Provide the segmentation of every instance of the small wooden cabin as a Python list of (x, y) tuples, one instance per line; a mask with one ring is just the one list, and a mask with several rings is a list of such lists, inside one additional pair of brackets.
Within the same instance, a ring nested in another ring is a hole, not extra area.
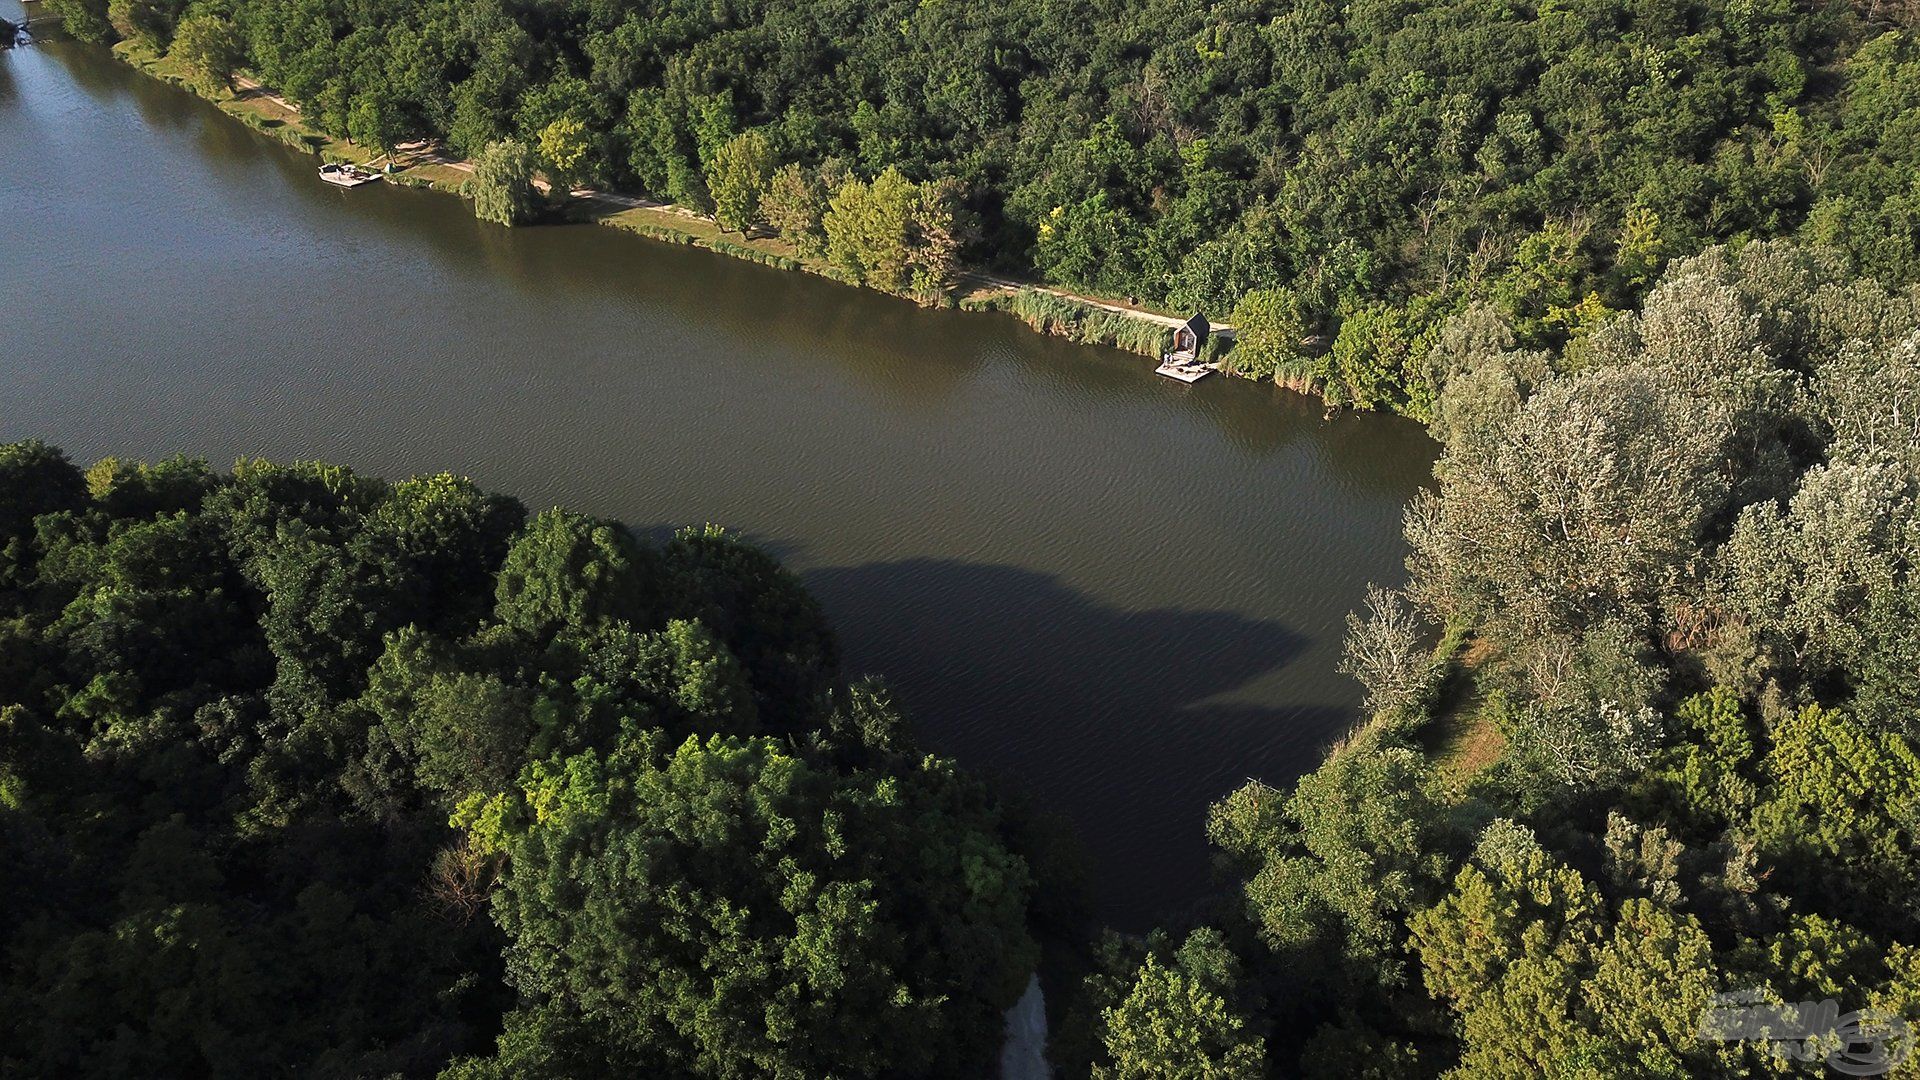
[(1207, 343), (1211, 327), (1204, 315), (1197, 313), (1187, 322), (1174, 330), (1172, 353), (1197, 356)]
[(1211, 373), (1215, 368), (1202, 362), (1199, 355), (1207, 342), (1211, 328), (1204, 316), (1196, 313), (1191, 319), (1175, 328), (1171, 350), (1164, 354), (1156, 373), (1188, 383), (1196, 382)]

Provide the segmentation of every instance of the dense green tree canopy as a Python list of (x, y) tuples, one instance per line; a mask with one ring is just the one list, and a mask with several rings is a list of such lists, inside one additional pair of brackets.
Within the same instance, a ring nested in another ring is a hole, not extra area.
[[(1008, 4), (974, 0), (694, 4), (680, 0), (369, 0), (231, 0), (249, 67), (341, 136), (389, 114), (396, 132), (445, 139), (469, 157), (508, 138), (538, 149), (556, 175), (635, 187), (745, 227), (770, 169), (790, 163), (838, 198), (848, 179), (876, 187), (848, 267), (874, 286), (905, 292), (924, 285), (857, 250), (892, 233), (898, 183), (949, 183), (982, 228), (957, 235), (968, 260), (1074, 287), (1228, 317), (1250, 294), (1287, 290), (1313, 338), (1306, 364), (1280, 364), (1271, 349), (1246, 363), (1347, 402), (1427, 414), (1421, 360), (1445, 318), (1476, 302), (1497, 305), (1529, 344), (1576, 340), (1641, 298), (1664, 262), (1719, 242), (1794, 235), (1829, 245), (1889, 285), (1919, 278), (1915, 119), (1920, 52), (1911, 3), (1759, 4), (1722, 0), (1574, 0), (1531, 6), (1476, 0), (1257, 0), (1217, 6), (1182, 0)], [(187, 5), (175, 0), (52, 0), (80, 33), (168, 43)]]
[(721, 529), (686, 531), (662, 549), (615, 524), (552, 510), (529, 519), (519, 504), (447, 475), (387, 483), (331, 466), (244, 461), (228, 476), (185, 458), (149, 465), (106, 459), (84, 473), (43, 443), (0, 445), (0, 860), (0, 1073), (9, 1076), (516, 1076), (979, 1075), (994, 1056), (1001, 1019), (1038, 961), (1027, 926), (1034, 877), (996, 800), (947, 761), (919, 753), (881, 690), (840, 685), (832, 637), (816, 604), (773, 558)]

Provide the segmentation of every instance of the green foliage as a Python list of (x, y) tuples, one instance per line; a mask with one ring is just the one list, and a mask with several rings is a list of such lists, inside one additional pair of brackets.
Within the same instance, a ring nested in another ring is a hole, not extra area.
[(819, 605), (794, 575), (766, 553), (725, 530), (712, 526), (681, 530), (665, 550), (666, 563), (676, 579), (687, 584), (682, 594), (686, 609), (708, 625), (743, 666), (754, 689), (755, 707), (761, 721), (775, 731), (798, 731), (817, 721), (828, 692), (838, 677), (838, 648)]
[(86, 471), (86, 484), (91, 498), (109, 516), (117, 518), (151, 517), (163, 513), (198, 511), (204, 498), (218, 486), (218, 480), (204, 461), (181, 456), (154, 464), (124, 462), (111, 457), (101, 459)]
[(617, 525), (550, 510), (528, 522), (519, 504), (447, 475), (387, 483), (324, 464), (244, 461), (223, 477), (184, 457), (153, 465), (105, 459), (83, 474), (50, 446), (0, 445), (0, 521), (13, 531), (0, 587), (0, 942), (0, 1074), (72, 1076), (451, 1075), (978, 1075), (991, 1063), (1002, 1017), (1038, 961), (1026, 928), (1033, 877), (991, 795), (945, 760), (920, 754), (882, 687), (837, 690), (833, 639), (811, 597), (768, 555), (717, 528), (685, 532), (664, 552)]
[[(998, 845), (992, 819), (968, 808), (964, 790), (942, 771), (835, 777), (763, 740), (691, 739), (668, 754), (657, 736), (628, 731), (605, 756), (589, 753), (533, 767), (523, 780), (531, 815), (507, 844), (511, 860), (495, 912), (509, 939), (509, 975), (522, 991), (584, 1021), (597, 1056), (609, 1069), (724, 1075), (970, 1075), (992, 1056), (1001, 1010), (1018, 995), (1036, 952), (1022, 929), (1027, 873), (1023, 863)], [(502, 1040), (502, 1059), (524, 1059), (527, 1051)]]
[(1913, 896), (1920, 879), (1920, 755), (1906, 737), (1863, 731), (1844, 713), (1811, 705), (1781, 719), (1768, 730), (1772, 745), (1761, 765), (1768, 783), (1752, 823), (1762, 854), (1793, 875), (1804, 888), (1817, 889), (1847, 914), (1864, 921), (1884, 921), (1909, 933), (1920, 923), (1920, 912), (1910, 902), (1889, 908), (1886, 897)]
[(534, 186), (536, 163), (534, 153), (526, 144), (513, 140), (489, 142), (474, 160), (474, 170), (462, 189), (473, 201), (476, 216), (481, 220), (508, 226), (524, 224), (532, 219), (538, 207), (538, 194)]
[(391, 154), (395, 144), (404, 137), (406, 119), (400, 111), (393, 95), (380, 88), (372, 88), (355, 95), (348, 109), (345, 125), (345, 130), (349, 138), (366, 146), (380, 150), (384, 154)]
[(82, 475), (58, 449), (36, 440), (0, 446), (0, 541), (31, 535), (36, 517), (58, 511), (78, 509), (87, 497), (87, 487)]
[(1302, 779), (1290, 798), (1254, 782), (1212, 807), (1208, 824), (1209, 838), (1231, 856), (1244, 877), (1246, 909), (1267, 943), (1304, 977), (1339, 987), (1377, 982), (1389, 986), (1405, 982), (1403, 917), (1430, 899), (1443, 880), (1450, 827), (1444, 810), (1430, 792), (1430, 767), (1418, 754), (1402, 748), (1358, 748), (1333, 755), (1319, 770)]
[(897, 169), (889, 168), (871, 184), (851, 178), (833, 196), (823, 220), (829, 259), (860, 281), (886, 291), (903, 291), (909, 279), (908, 244), (915, 189)]
[(944, 182), (914, 184), (891, 166), (869, 183), (848, 178), (832, 197), (822, 220), (827, 259), (857, 281), (883, 291), (912, 294), (927, 299), (949, 290), (967, 227), (957, 185)]
[[(1502, 280), (1505, 308), (1473, 306), (1444, 321), (1429, 345), (1396, 351), (1444, 444), (1435, 491), (1409, 508), (1410, 595), (1428, 618), (1467, 639), (1459, 682), (1437, 696), (1439, 719), (1469, 732), (1441, 770), (1398, 740), (1433, 741), (1419, 722), (1369, 725), (1287, 795), (1253, 784), (1216, 806), (1209, 831), (1241, 885), (1261, 945), (1240, 950), (1284, 991), (1275, 1013), (1313, 1036), (1274, 1051), (1309, 1075), (1744, 1077), (1785, 1074), (1792, 1066), (1759, 1042), (1701, 1039), (1698, 1028), (1716, 993), (1739, 989), (1757, 1006), (1832, 998), (1848, 1008), (1913, 1008), (1920, 762), (1912, 716), (1916, 561), (1920, 368), (1915, 298), (1857, 279), (1834, 254), (1773, 243), (1709, 251), (1668, 264), (1639, 312), (1594, 313), (1668, 255), (1667, 206), (1629, 211), (1613, 279), (1573, 280), (1595, 241), (1573, 223), (1547, 223)], [(1348, 656), (1378, 705), (1418, 688), (1417, 621), (1380, 596), (1350, 627)], [(1341, 334), (1390, 343), (1412, 339), (1387, 310), (1350, 307)], [(1458, 826), (1487, 821), (1473, 855), (1461, 860)], [(1524, 124), (1501, 118), (1513, 154), (1529, 154)], [(1342, 370), (1358, 355), (1336, 344), (1323, 371)], [(1839, 1031), (1813, 1031), (1819, 1054), (1841, 1044)]]
[(640, 546), (622, 526), (552, 509), (535, 516), (508, 552), (499, 573), (494, 611), (500, 623), (543, 643), (564, 632), (594, 632), (617, 620), (647, 628), (660, 621), (663, 592), (658, 554)]
[(1232, 311), (1237, 341), (1229, 359), (1235, 371), (1255, 377), (1270, 378), (1285, 385), (1306, 388), (1313, 384), (1315, 365), (1309, 351), (1312, 325), (1305, 301), (1293, 291), (1285, 288), (1270, 288), (1247, 293)]
[(1411, 919), (1410, 930), (1425, 967), (1428, 989), (1459, 1013), (1463, 1045), (1461, 1076), (1501, 1076), (1552, 1070), (1587, 1077), (1744, 1075), (1741, 1044), (1704, 1042), (1695, 1033), (1716, 988), (1712, 945), (1696, 919), (1667, 911), (1644, 899), (1627, 900), (1611, 915), (1602, 897), (1579, 873), (1553, 860), (1524, 829), (1503, 821), (1490, 827), (1473, 862), (1461, 869), (1450, 896)]
[(707, 169), (707, 183), (714, 205), (715, 219), (722, 229), (744, 234), (759, 222), (761, 215), (760, 202), (773, 170), (773, 152), (765, 136), (756, 130), (734, 136), (715, 151)]
[(594, 636), (581, 657), (576, 678), (563, 690), (545, 694), (534, 710), (539, 727), (534, 748), (542, 755), (610, 745), (624, 724), (638, 722), (664, 730), (671, 739), (698, 732), (750, 734), (758, 730), (758, 715), (749, 678), (734, 655), (701, 622), (675, 619), (659, 631), (639, 632), (626, 622), (613, 623)]
[(245, 63), (245, 46), (237, 28), (231, 20), (210, 14), (196, 14), (183, 19), (176, 28), (168, 56), (181, 63), (192, 75), (203, 93), (231, 90), (234, 72)]
[(549, 175), (558, 183), (568, 188), (587, 180), (587, 162), (592, 148), (586, 128), (583, 122), (571, 116), (565, 116), (551, 122), (540, 131), (538, 142), (539, 157)]
[(1409, 399), (1419, 384), (1410, 375), (1417, 370), (1418, 362), (1430, 348), (1438, 327), (1422, 322), (1410, 309), (1374, 303), (1344, 318), (1327, 359), (1326, 383), (1323, 392), (1330, 401), (1367, 409), (1393, 409), (1423, 414), (1426, 403)]
[(1249, 1016), (1238, 963), (1216, 930), (1196, 930), (1167, 963), (1150, 952), (1121, 1001), (1102, 1012), (1105, 1060), (1094, 1064), (1091, 1075), (1098, 1080), (1251, 1080), (1266, 1076), (1263, 1041)]
[[(255, 71), (334, 135), (348, 133), (362, 98), (386, 92), (403, 131), (442, 139), (469, 156), (504, 138), (537, 146), (553, 125), (581, 126), (554, 178), (631, 186), (702, 212), (719, 209), (729, 230), (752, 224), (752, 184), (776, 158), (823, 177), (823, 200), (844, 193), (843, 161), (857, 168), (867, 195), (842, 201), (834, 261), (880, 289), (931, 297), (949, 274), (936, 265), (920, 276), (900, 253), (905, 201), (885, 174), (965, 195), (953, 238), (971, 261), (1053, 283), (1221, 317), (1251, 295), (1279, 290), (1309, 298), (1305, 333), (1245, 358), (1246, 370), (1328, 390), (1350, 404), (1425, 412), (1418, 358), (1428, 328), (1477, 303), (1498, 306), (1529, 347), (1587, 340), (1611, 315), (1637, 306), (1666, 262), (1720, 243), (1792, 236), (1829, 244), (1889, 284), (1915, 281), (1915, 48), (1912, 26), (1889, 27), (1886, 5), (1817, 7), (1704, 0), (1656, 9), (1600, 0), (1536, 9), (1430, 0), (1390, 12), (1290, 2), (1244, 14), (1141, 0), (1095, 11), (948, 0), (938, 9), (863, 3), (633, 10), (565, 0), (555, 8), (379, 0), (365, 10), (311, 0), (237, 0), (230, 10)], [(176, 0), (119, 0), (124, 33), (163, 41), (180, 13)], [(54, 0), (80, 37), (111, 37), (101, 0)], [(728, 145), (745, 131), (761, 134), (771, 152), (744, 166)], [(1326, 336), (1303, 359), (1292, 355), (1308, 336)], [(790, 240), (810, 235), (804, 209)]]
[(59, 18), (64, 32), (83, 42), (99, 45), (112, 43), (118, 35), (108, 17), (110, 0), (45, 0), (47, 14)]
[(166, 49), (172, 37), (179, 9), (167, 0), (109, 0), (106, 10), (106, 17), (114, 33), (121, 39), (132, 41), (156, 53)]
[(822, 221), (826, 208), (825, 184), (798, 163), (791, 162), (774, 171), (768, 179), (759, 201), (760, 212), (777, 234), (806, 256), (817, 258), (825, 253), (825, 238)]

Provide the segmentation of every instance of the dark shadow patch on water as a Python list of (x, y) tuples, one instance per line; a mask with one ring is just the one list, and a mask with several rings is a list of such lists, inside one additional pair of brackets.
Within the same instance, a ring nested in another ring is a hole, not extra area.
[(922, 744), (1072, 820), (1092, 859), (1097, 916), (1139, 930), (1207, 893), (1209, 853), (1203, 837), (1206, 806), (1251, 776), (1282, 784), (1313, 767), (1325, 745), (1353, 721), (1353, 708), (1337, 705), (1265, 707), (1230, 700), (1233, 691), (1286, 669), (1312, 642), (1280, 623), (1224, 611), (1163, 609), (1130, 611), (1108, 606), (1048, 575), (1014, 567), (943, 560), (914, 559), (808, 572), (806, 581), (830, 608), (859, 607), (862, 618), (839, 626), (849, 673), (908, 673), (889, 680), (913, 719)]

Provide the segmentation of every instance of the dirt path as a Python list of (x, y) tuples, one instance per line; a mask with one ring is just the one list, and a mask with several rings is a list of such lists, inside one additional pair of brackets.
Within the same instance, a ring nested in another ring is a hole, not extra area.
[(414, 163), (441, 165), (463, 172), (471, 173), (475, 167), (470, 161), (452, 156), (436, 143), (425, 141), (415, 141), (395, 144), (394, 149), (396, 153), (406, 153)]
[[(958, 275), (961, 279), (991, 288), (997, 288), (1012, 291), (1028, 290), (1058, 297), (1076, 303), (1171, 328), (1183, 326), (1188, 320), (1160, 314), (1124, 304), (1099, 299), (1065, 290), (976, 271), (966, 271)], [(1235, 327), (1224, 323), (1210, 323), (1211, 332), (1232, 336)]]
[(247, 96), (263, 98), (294, 114), (300, 114), (300, 109), (256, 80), (246, 76), (235, 74), (232, 79), (233, 85), (237, 89), (236, 97)]

